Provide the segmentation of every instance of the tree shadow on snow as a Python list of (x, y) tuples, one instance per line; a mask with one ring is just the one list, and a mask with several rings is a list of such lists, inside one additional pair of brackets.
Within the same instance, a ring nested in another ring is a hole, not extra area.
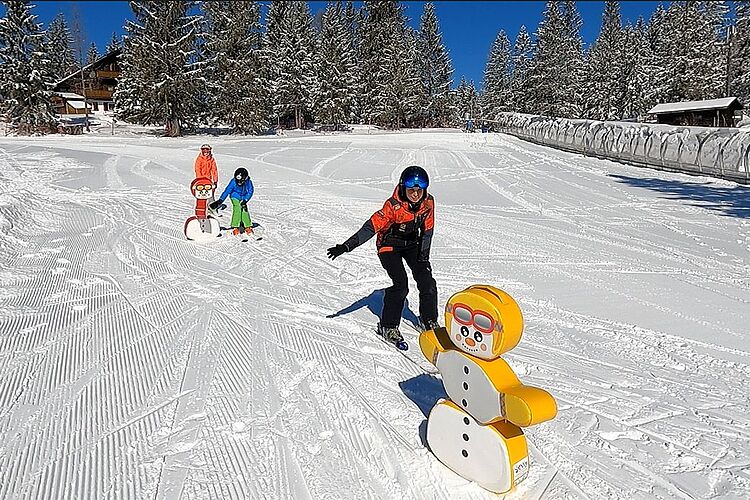
[(619, 181), (636, 187), (649, 189), (657, 192), (666, 194), (665, 199), (680, 199), (694, 201), (691, 205), (718, 212), (727, 216), (745, 218), (750, 218), (750, 188), (745, 186), (722, 186), (711, 183), (691, 182), (650, 178), (640, 178), (611, 174), (609, 176)]
[(400, 388), (405, 395), (416, 404), (425, 417), (419, 427), (419, 434), (423, 445), (427, 448), (429, 448), (426, 437), (427, 425), (427, 418), (431, 410), (440, 399), (448, 399), (442, 381), (436, 377), (428, 374), (422, 374), (399, 383)]
[[(365, 307), (375, 316), (379, 319), (382, 313), (385, 289), (379, 289), (374, 291), (369, 295), (360, 299), (347, 307), (325, 317), (333, 318), (350, 313)], [(406, 320), (416, 327), (420, 323), (416, 314), (411, 310), (407, 299), (404, 304), (401, 316)]]

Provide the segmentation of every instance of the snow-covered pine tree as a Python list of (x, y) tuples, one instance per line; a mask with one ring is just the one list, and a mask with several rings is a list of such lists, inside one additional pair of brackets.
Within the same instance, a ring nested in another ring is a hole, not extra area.
[(108, 43), (105, 54), (108, 54), (120, 48), (121, 48), (121, 41), (120, 39), (115, 32), (112, 32), (112, 37)]
[(59, 81), (73, 72), (76, 68), (77, 64), (75, 60), (71, 46), (72, 38), (70, 31), (67, 25), (63, 14), (59, 13), (50, 23), (46, 32), (46, 44), (50, 61), (50, 71), (55, 82)]
[(701, 82), (703, 87), (695, 90), (702, 99), (710, 99), (726, 96), (727, 86), (727, 31), (729, 24), (728, 19), (729, 7), (724, 0), (714, 0), (698, 2), (699, 20), (697, 38), (703, 42), (701, 53), (696, 59), (695, 64), (697, 66), (696, 73), (703, 75)]
[(583, 42), (580, 32), (583, 22), (577, 10), (575, 0), (565, 0), (563, 15), (563, 48), (562, 73), (561, 89), (563, 93), (562, 100), (562, 107), (559, 116), (574, 118), (580, 117), (585, 93), (588, 88), (585, 82), (585, 71), (583, 53)]
[(92, 42), (89, 47), (86, 58), (86, 65), (90, 64), (94, 62), (99, 58), (99, 54), (95, 43), (93, 42)]
[(622, 52), (624, 45), (624, 39), (622, 31), (619, 0), (606, 0), (604, 9), (601, 29), (597, 39), (589, 51), (586, 62), (587, 76), (586, 80), (588, 90), (585, 94), (584, 117), (597, 120), (613, 120), (621, 118), (623, 113), (626, 83), (623, 73), (623, 67), (624, 58), (628, 56)]
[(40, 24), (35, 23), (37, 16), (31, 13), (31, 7), (26, 0), (5, 0), (6, 13), (4, 18), (0, 19), (0, 96), (2, 100), (0, 108), (4, 120), (15, 133), (26, 135), (47, 133), (54, 130), (56, 121), (52, 112), (50, 87), (53, 78), (50, 69), (50, 62), (45, 53), (45, 37)]
[(261, 53), (262, 35), (260, 20), (260, 4), (256, 2), (235, 2), (224, 0), (203, 3), (207, 28), (203, 38), (202, 54), (204, 63), (202, 69), (206, 90), (206, 100), (209, 118), (230, 125), (235, 133), (257, 133), (267, 130), (270, 125), (270, 100), (267, 74)]
[(509, 104), (511, 60), (510, 49), (510, 41), (502, 29), (497, 35), (491, 47), (484, 73), (482, 98), (480, 105), (483, 116), (489, 119), (495, 119), (497, 112), (510, 110)]
[(465, 123), (467, 119), (476, 119), (479, 112), (479, 106), (477, 92), (473, 81), (468, 81), (462, 76), (454, 94), (455, 103), (454, 107), (456, 114), (455, 122)]
[(453, 68), (447, 51), (444, 45), (433, 3), (427, 2), (424, 7), (420, 22), (420, 28), (417, 40), (418, 55), (417, 59), (419, 63), (421, 80), (425, 94), (425, 99), (421, 112), (424, 126), (443, 127), (452, 124), (454, 113), (451, 104), (451, 93)]
[(723, 28), (726, 6), (723, 2), (706, 2), (689, 1), (685, 2), (674, 2), (664, 11), (656, 10), (652, 19), (654, 34), (654, 53), (661, 72), (660, 76), (665, 85), (663, 97), (664, 101), (679, 101), (709, 99), (723, 95), (725, 87), (725, 68), (726, 62), (725, 45), (723, 41)]
[(357, 68), (351, 27), (347, 22), (345, 7), (339, 2), (328, 4), (323, 16), (320, 37), (320, 57), (324, 64), (319, 64), (319, 80), (320, 84), (315, 113), (318, 122), (334, 125), (337, 130), (339, 125), (349, 122), (353, 116), (354, 98), (357, 92)]
[(746, 105), (750, 104), (750, 1), (746, 0), (735, 1), (735, 20), (734, 31), (730, 41), (731, 52), (729, 60), (730, 82), (729, 89), (729, 95), (738, 97), (742, 103)]
[(416, 58), (416, 45), (414, 32), (407, 25), (403, 6), (396, 2), (387, 2), (372, 0), (366, 0), (364, 4), (365, 15), (362, 23), (360, 53), (362, 64), (361, 72), (363, 87), (362, 95), (363, 117), (366, 122), (394, 128), (400, 128), (415, 120), (418, 114), (418, 107), (424, 95), (424, 91), (420, 81), (419, 67)]
[(362, 115), (361, 97), (363, 86), (361, 72), (362, 63), (360, 50), (361, 30), (363, 15), (362, 9), (356, 8), (351, 0), (345, 2), (344, 16), (346, 26), (349, 31), (352, 44), (354, 63), (355, 61), (354, 80), (354, 89), (352, 97), (352, 104), (351, 115), (348, 120), (353, 123), (360, 123)]
[(198, 30), (198, 17), (188, 14), (197, 2), (177, 0), (141, 0), (129, 2), (135, 16), (135, 21), (128, 21), (125, 28), (128, 34), (125, 43), (121, 74), (114, 97), (118, 117), (129, 122), (146, 125), (164, 124), (168, 136), (180, 136), (183, 128), (193, 124), (200, 101), (199, 87), (196, 78), (198, 71), (195, 59), (195, 41)]
[(526, 29), (525, 25), (521, 25), (518, 34), (514, 43), (511, 55), (511, 72), (509, 85), (508, 102), (508, 107), (510, 111), (525, 113), (530, 112), (528, 93), (528, 74), (531, 62), (534, 52), (534, 44)]
[(553, 116), (562, 116), (567, 107), (569, 69), (563, 65), (567, 59), (564, 21), (557, 0), (548, 0), (543, 16), (536, 33), (536, 42), (535, 49), (528, 73), (527, 84), (528, 91), (526, 96), (530, 112), (537, 114)]
[(622, 100), (623, 105), (621, 118), (630, 119), (638, 119), (657, 103), (649, 98), (649, 92), (653, 87), (651, 81), (655, 72), (653, 58), (647, 36), (647, 28), (643, 19), (639, 18), (634, 26), (629, 24), (622, 30), (621, 68), (624, 87), (624, 92)]
[(317, 35), (314, 30), (312, 17), (307, 2), (282, 2), (274, 0), (269, 9), (267, 36), (266, 44), (270, 67), (273, 68), (271, 84), (274, 105), (273, 108), (280, 121), (293, 119), (296, 128), (302, 128), (307, 120), (313, 118), (313, 111), (318, 90), (317, 67), (318, 63), (317, 44)]

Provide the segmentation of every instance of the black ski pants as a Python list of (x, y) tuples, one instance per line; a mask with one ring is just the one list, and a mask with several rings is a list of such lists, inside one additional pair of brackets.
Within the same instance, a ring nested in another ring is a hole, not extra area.
[(438, 316), (437, 305), (437, 287), (436, 282), (432, 275), (430, 261), (418, 262), (419, 246), (413, 245), (402, 249), (379, 253), (380, 262), (394, 284), (385, 290), (383, 310), (380, 324), (384, 327), (399, 327), (403, 306), (408, 293), (408, 278), (403, 262), (405, 261), (411, 270), (419, 291), (419, 313), (423, 322), (429, 320), (437, 320)]

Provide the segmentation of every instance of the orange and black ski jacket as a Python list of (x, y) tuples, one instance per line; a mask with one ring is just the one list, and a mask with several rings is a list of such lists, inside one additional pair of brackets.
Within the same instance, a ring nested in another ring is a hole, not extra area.
[(203, 177), (210, 179), (212, 183), (217, 184), (218, 180), (218, 174), (216, 162), (212, 155), (206, 157), (201, 154), (199, 154), (195, 161), (194, 169), (196, 178)]
[(349, 252), (377, 234), (376, 245), (378, 253), (399, 250), (416, 245), (419, 249), (419, 260), (426, 261), (429, 257), (434, 225), (434, 199), (431, 194), (426, 194), (425, 198), (415, 206), (400, 198), (397, 185), (392, 196), (384, 204), (383, 208), (374, 213), (362, 227), (344, 243)]

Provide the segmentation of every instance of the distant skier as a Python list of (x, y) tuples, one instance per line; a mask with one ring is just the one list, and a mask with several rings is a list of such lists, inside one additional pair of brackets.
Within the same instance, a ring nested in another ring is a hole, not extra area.
[(235, 171), (234, 176), (225, 189), (219, 199), (208, 205), (212, 210), (216, 210), (229, 195), (233, 209), (231, 223), (234, 235), (239, 235), (241, 224), (244, 228), (244, 232), (248, 234), (253, 234), (252, 223), (247, 208), (247, 203), (252, 197), (254, 193), (254, 187), (252, 182), (249, 178), (247, 169), (240, 167)]
[(426, 192), (430, 181), (427, 172), (420, 166), (409, 166), (402, 173), (393, 194), (385, 203), (382, 209), (374, 213), (357, 232), (343, 243), (327, 249), (327, 256), (332, 259), (352, 250), (377, 235), (376, 245), (380, 261), (393, 283), (385, 292), (383, 309), (377, 331), (387, 340), (397, 345), (404, 343), (399, 327), (404, 302), (408, 294), (408, 278), (403, 264), (404, 260), (411, 270), (418, 286), (420, 319), (427, 330), (438, 328), (437, 289), (429, 260), (434, 221), (434, 198)]
[(208, 144), (203, 144), (199, 154), (195, 161), (194, 169), (195, 171), (195, 178), (209, 178), (213, 183), (215, 188), (217, 187), (218, 179), (218, 174), (217, 165), (212, 153), (212, 147)]

